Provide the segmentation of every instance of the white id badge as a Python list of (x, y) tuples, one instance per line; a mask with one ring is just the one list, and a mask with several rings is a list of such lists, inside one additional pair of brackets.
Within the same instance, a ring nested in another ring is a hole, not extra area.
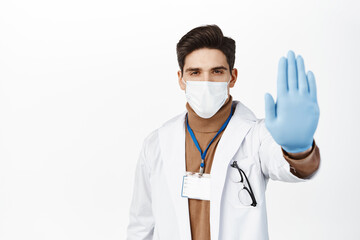
[(186, 172), (186, 173), (183, 177), (182, 187), (182, 191), (181, 196), (193, 199), (206, 200), (210, 200), (210, 195), (211, 179), (210, 174), (208, 174), (204, 173), (201, 177), (198, 173)]

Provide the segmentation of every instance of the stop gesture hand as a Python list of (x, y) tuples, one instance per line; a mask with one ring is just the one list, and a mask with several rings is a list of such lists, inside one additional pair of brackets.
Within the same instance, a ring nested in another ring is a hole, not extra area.
[(286, 151), (292, 153), (302, 152), (310, 148), (313, 142), (313, 136), (317, 127), (320, 113), (317, 101), (316, 86), (314, 74), (310, 71), (305, 74), (304, 60), (299, 54), (295, 60), (295, 53), (290, 50), (287, 55), (287, 58), (283, 57), (279, 60), (277, 84), (277, 99), (275, 104), (271, 94), (265, 93), (265, 124), (275, 141)]

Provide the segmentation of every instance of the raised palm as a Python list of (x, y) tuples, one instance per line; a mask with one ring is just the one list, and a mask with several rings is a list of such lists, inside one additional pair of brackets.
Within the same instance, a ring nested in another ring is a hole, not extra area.
[(306, 74), (303, 59), (299, 54), (295, 60), (295, 53), (290, 50), (287, 55), (287, 58), (283, 57), (279, 60), (277, 86), (277, 100), (275, 104), (273, 98), (269, 93), (265, 93), (265, 123), (267, 128), (276, 142), (283, 147), (285, 151), (294, 153), (304, 151), (312, 146), (313, 140), (313, 136), (317, 127), (320, 113), (317, 101), (316, 86), (314, 74), (310, 71)]

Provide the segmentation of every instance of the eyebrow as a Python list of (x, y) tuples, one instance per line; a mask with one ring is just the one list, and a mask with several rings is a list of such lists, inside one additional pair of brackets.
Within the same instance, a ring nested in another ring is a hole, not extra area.
[[(210, 69), (212, 70), (221, 70), (219, 69), (227, 70), (227, 68), (221, 65), (222, 66), (217, 66)], [(186, 69), (185, 72), (194, 71), (198, 71), (202, 69), (200, 68), (192, 68), (190, 67)]]

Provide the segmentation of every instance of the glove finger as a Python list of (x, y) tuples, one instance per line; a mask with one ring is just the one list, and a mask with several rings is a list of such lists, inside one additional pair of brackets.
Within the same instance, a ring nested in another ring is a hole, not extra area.
[(288, 55), (287, 53), (288, 60), (287, 58), (288, 63), (287, 70), (288, 86), (289, 92), (296, 91), (298, 90), (297, 70), (296, 65), (295, 55), (293, 51), (289, 50)]
[(308, 81), (309, 85), (310, 94), (311, 98), (314, 102), (317, 102), (317, 91), (315, 78), (314, 74), (310, 71), (308, 71), (307, 76)]
[(274, 121), (276, 117), (275, 104), (272, 95), (268, 93), (266, 93), (265, 96), (265, 117), (266, 119), (269, 123)]
[(298, 77), (298, 82), (299, 92), (304, 94), (309, 93), (307, 80), (305, 72), (304, 60), (303, 59), (300, 55), (298, 55), (296, 61), (297, 65)]
[(287, 66), (287, 60), (285, 57), (281, 57), (278, 64), (278, 68), (277, 85), (277, 96), (284, 95), (288, 92), (287, 79), (287, 70), (286, 72)]

